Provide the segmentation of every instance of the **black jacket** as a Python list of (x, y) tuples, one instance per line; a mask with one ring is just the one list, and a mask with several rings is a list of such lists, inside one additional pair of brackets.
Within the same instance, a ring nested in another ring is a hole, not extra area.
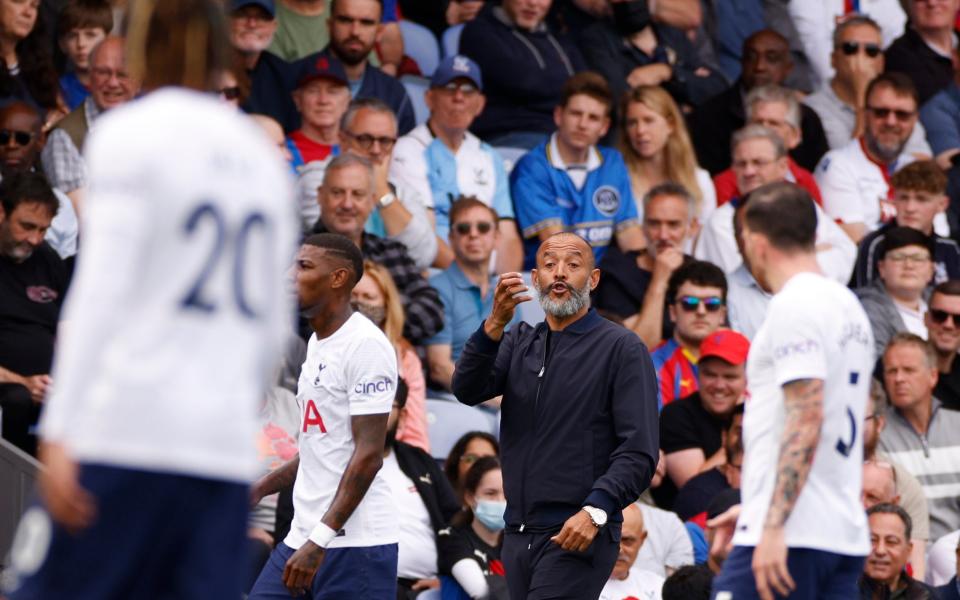
[(917, 89), (919, 97), (919, 105), (923, 104), (939, 91), (945, 88), (953, 82), (953, 68), (951, 59), (938, 54), (928, 45), (914, 28), (908, 25), (903, 35), (893, 41), (885, 53), (885, 72), (900, 72), (910, 77)]
[[(746, 117), (743, 101), (745, 95), (742, 85), (742, 80), (738, 80), (730, 88), (700, 105), (688, 118), (688, 127), (700, 166), (715, 175), (731, 167), (731, 156), (730, 143), (732, 135), (736, 130), (744, 126)], [(820, 119), (813, 109), (801, 102), (801, 132), (802, 142), (788, 154), (801, 166), (812, 173), (820, 158), (830, 149)]]
[(289, 63), (268, 51), (263, 50), (254, 69), (248, 71), (251, 87), (250, 94), (243, 107), (246, 112), (253, 114), (262, 114), (272, 117), (283, 127), (286, 133), (299, 128), (300, 118), (291, 94), (297, 82), (300, 67), (293, 63)]
[(622, 522), (621, 509), (634, 502), (648, 486), (658, 458), (657, 380), (649, 354), (637, 335), (600, 317), (593, 309), (562, 331), (549, 331), (545, 322), (534, 327), (524, 322), (508, 331), (499, 343), (490, 339), (481, 327), (468, 341), (457, 364), (453, 380), (453, 391), (463, 404), (474, 405), (502, 394), (501, 451), (507, 507), (504, 520), (510, 530), (545, 531), (556, 529), (586, 504), (605, 510), (611, 522)]
[[(904, 572), (901, 575), (901, 580), (906, 586), (898, 597), (901, 600), (939, 600), (939, 596), (935, 590), (923, 583), (913, 579)], [(892, 597), (892, 593), (887, 585), (862, 575), (859, 582), (860, 600), (886, 600)]]
[(960, 600), (960, 591), (958, 588), (957, 578), (955, 575), (950, 581), (943, 585), (936, 588), (936, 592), (938, 593), (940, 600)]
[(412, 480), (430, 516), (431, 522), (435, 532), (446, 527), (453, 516), (459, 511), (461, 507), (454, 492), (435, 459), (419, 448), (396, 440), (393, 450), (396, 455), (397, 461), (401, 471)]

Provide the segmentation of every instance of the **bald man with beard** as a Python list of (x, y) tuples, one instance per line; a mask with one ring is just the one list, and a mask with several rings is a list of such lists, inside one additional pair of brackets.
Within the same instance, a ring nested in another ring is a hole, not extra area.
[(473, 406), (502, 394), (501, 442), (504, 483), (507, 502), (502, 556), (511, 598), (597, 598), (618, 558), (622, 512), (649, 486), (658, 456), (657, 380), (648, 352), (635, 334), (600, 317), (590, 306), (590, 295), (600, 278), (589, 243), (573, 233), (558, 233), (546, 239), (538, 249), (532, 280), (546, 319), (535, 326), (523, 323), (504, 332), (518, 304), (532, 300), (520, 273), (502, 273), (496, 286), (491, 314), (467, 342), (454, 373), (452, 391), (462, 403)]

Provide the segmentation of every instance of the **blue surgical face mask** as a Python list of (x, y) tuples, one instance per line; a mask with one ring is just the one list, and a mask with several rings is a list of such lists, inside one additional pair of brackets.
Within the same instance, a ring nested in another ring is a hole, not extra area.
[(505, 528), (504, 515), (506, 505), (506, 501), (478, 500), (474, 513), (477, 519), (488, 529), (492, 531), (501, 531)]

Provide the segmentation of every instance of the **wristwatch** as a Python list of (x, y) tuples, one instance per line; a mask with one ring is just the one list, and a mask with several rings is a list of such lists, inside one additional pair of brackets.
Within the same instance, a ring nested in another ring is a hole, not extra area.
[(394, 202), (397, 198), (395, 194), (391, 192), (389, 192), (378, 199), (378, 204), (380, 208), (385, 208)]
[(590, 506), (584, 506), (582, 509), (589, 515), (594, 526), (599, 529), (605, 526), (607, 522), (607, 514), (604, 510)]

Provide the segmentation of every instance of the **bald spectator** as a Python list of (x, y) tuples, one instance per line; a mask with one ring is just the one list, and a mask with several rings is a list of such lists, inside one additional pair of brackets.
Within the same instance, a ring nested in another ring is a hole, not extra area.
[[(907, 142), (917, 122), (918, 106), (916, 90), (909, 78), (900, 73), (888, 73), (877, 77), (869, 84), (866, 94), (866, 121), (863, 135), (840, 148), (827, 153), (816, 168), (815, 175), (824, 199), (824, 209), (831, 218), (835, 219), (857, 244), (867, 235), (895, 218), (895, 209), (892, 203), (889, 176), (916, 158), (905, 152)], [(949, 234), (944, 217), (942, 225), (935, 228), (942, 235)]]
[(937, 379), (937, 364), (935, 352), (924, 340), (910, 333), (899, 333), (890, 341), (883, 356), (883, 370), (886, 388), (889, 392), (891, 405), (886, 414), (886, 427), (880, 435), (879, 447), (888, 457), (904, 466), (917, 477), (923, 487), (928, 503), (931, 539), (935, 539), (960, 527), (960, 497), (952, 491), (960, 481), (960, 445), (956, 436), (960, 428), (960, 413), (943, 409), (940, 401), (932, 395)]
[(877, 461), (866, 461), (863, 466), (863, 482), (861, 496), (864, 509), (868, 509), (877, 504), (886, 503), (899, 504), (899, 497), (896, 493), (896, 487), (895, 470), (891, 464)]
[(299, 126), (299, 118), (291, 94), (298, 77), (298, 68), (267, 50), (271, 44), (277, 28), (274, 0), (229, 0), (229, 19), (231, 44), (237, 59), (246, 71), (251, 86), (250, 93), (243, 107), (247, 112), (269, 115), (280, 123), (285, 131), (293, 131)]
[(87, 135), (98, 119), (104, 112), (121, 105), (132, 99), (139, 90), (140, 84), (126, 73), (124, 39), (116, 36), (106, 38), (90, 52), (90, 96), (77, 108), (60, 121), (50, 133), (45, 147), (41, 153), (44, 171), (51, 185), (69, 196), (78, 210), (82, 210), (82, 198), (87, 176), (85, 163), (81, 153)]
[(876, 354), (881, 355), (889, 342), (896, 333), (908, 331), (925, 340), (927, 333), (924, 317), (928, 307), (923, 295), (933, 276), (932, 239), (913, 228), (899, 227), (888, 231), (878, 251), (879, 278), (868, 287), (855, 290), (871, 323)]
[[(16, 173), (31, 172), (43, 172), (39, 157), (47, 138), (42, 130), (43, 121), (36, 107), (20, 101), (13, 101), (0, 109), (0, 175), (5, 177)], [(46, 242), (64, 259), (75, 256), (77, 247), (78, 225), (77, 217), (70, 199), (60, 190), (53, 188), (53, 192), (59, 201), (59, 207), (45, 236)]]
[(893, 194), (892, 203), (896, 213), (894, 221), (866, 235), (860, 242), (857, 259), (850, 285), (854, 288), (869, 286), (878, 278), (878, 252), (888, 231), (896, 227), (909, 227), (931, 237), (933, 242), (934, 275), (931, 285), (960, 277), (960, 247), (953, 239), (939, 235), (935, 230), (934, 223), (938, 215), (944, 211), (948, 201), (946, 196), (947, 178), (939, 167), (931, 160), (921, 160), (908, 164), (899, 170), (889, 179)]
[(479, 66), (467, 56), (455, 55), (443, 60), (433, 75), (424, 99), (430, 111), (429, 120), (398, 140), (390, 168), (390, 177), (416, 190), (425, 201), (430, 216), (435, 223), (438, 238), (437, 267), (448, 267), (452, 258), (450, 219), (453, 201), (462, 196), (472, 196), (494, 209), (499, 216), (495, 271), (499, 273), (520, 271), (523, 264), (523, 249), (516, 223), (507, 175), (501, 155), (489, 145), (470, 133), (469, 128), (483, 109), (486, 99), (483, 90), (483, 79)]
[(644, 526), (642, 511), (635, 505), (631, 505), (623, 510), (623, 521), (621, 531), (620, 550), (611, 575), (600, 594), (599, 600), (618, 600), (631, 597), (657, 600), (661, 599), (661, 591), (664, 581), (663, 577), (653, 572), (631, 569), (648, 534)]
[[(754, 87), (770, 84), (782, 85), (793, 67), (788, 41), (780, 34), (770, 29), (763, 29), (753, 34), (744, 41), (742, 60), (742, 74), (732, 87), (701, 105), (691, 116), (689, 120), (691, 134), (700, 165), (714, 175), (731, 166), (730, 140), (733, 133), (745, 125), (746, 119), (743, 98)], [(826, 138), (819, 119), (814, 111), (808, 107), (801, 106), (800, 126), (801, 142), (791, 153), (791, 157), (803, 168), (812, 170), (820, 158), (828, 149)]]
[(485, 77), (486, 106), (471, 128), (474, 133), (494, 146), (531, 149), (543, 140), (555, 127), (553, 116), (555, 107), (561, 103), (561, 92), (565, 82), (585, 66), (579, 51), (566, 37), (558, 34), (545, 19), (553, 0), (503, 0), (502, 4), (489, 6), (464, 27), (460, 40), (460, 52), (477, 62)]
[[(822, 123), (831, 149), (837, 149), (863, 134), (866, 118), (866, 91), (870, 82), (884, 70), (883, 40), (881, 30), (877, 22), (863, 14), (856, 14), (838, 23), (833, 31), (832, 50), (830, 61), (833, 66), (834, 74), (831, 79), (824, 79), (814, 93), (804, 98), (804, 103), (816, 111)], [(907, 143), (907, 151), (912, 153), (930, 154), (923, 126), (917, 124)]]
[(338, 58), (345, 68), (352, 99), (377, 98), (389, 106), (395, 115), (400, 134), (405, 134), (415, 127), (415, 117), (412, 104), (402, 84), (397, 80), (370, 63), (370, 56), (378, 40), (384, 11), (384, 3), (380, 0), (339, 0), (331, 3), (328, 23), (330, 39), (329, 45), (320, 51), (305, 57), (296, 64), (301, 68), (316, 63), (321, 57)]
[(937, 600), (938, 596), (932, 589), (909, 575), (906, 568), (912, 549), (911, 535), (913, 527), (909, 516), (901, 507), (888, 503), (880, 503), (867, 510), (870, 531), (871, 551), (866, 561), (863, 575), (859, 583), (862, 598), (906, 598), (918, 600)]
[(417, 346), (443, 328), (443, 306), (437, 291), (430, 286), (402, 243), (365, 232), (364, 227), (375, 208), (376, 180), (374, 163), (367, 158), (348, 153), (332, 159), (326, 170), (317, 196), (321, 207), (321, 216), (314, 229), (315, 233), (331, 232), (346, 236), (360, 248), (365, 258), (384, 266), (390, 273), (400, 293), (406, 316), (403, 336)]
[(917, 89), (920, 104), (924, 103), (939, 91), (947, 87), (953, 79), (954, 64), (953, 55), (957, 45), (955, 29), (955, 20), (960, 4), (959, 0), (944, 0), (939, 2), (919, 1), (908, 2), (910, 20), (902, 35), (891, 44), (886, 53), (886, 71), (906, 73), (913, 81)]
[(882, 35), (880, 40), (881, 48), (889, 46), (894, 39), (903, 32), (906, 18), (899, 0), (873, 0), (868, 3), (849, 3), (844, 0), (788, 0), (789, 12), (803, 43), (804, 52), (809, 59), (818, 80), (822, 82), (829, 81), (834, 74), (835, 64), (831, 60), (830, 50), (831, 42), (830, 38), (836, 24), (848, 18), (854, 18), (858, 15), (867, 16), (877, 23)]
[(6, 174), (0, 184), (0, 409), (2, 413), (2, 437), (25, 452), (35, 455), (37, 441), (31, 430), (36, 424), (43, 400), (52, 382), (49, 376), (60, 311), (67, 290), (68, 273), (58, 254), (44, 242), (44, 235), (59, 208), (59, 202), (42, 175), (36, 172), (20, 171)]
[(934, 394), (943, 404), (944, 409), (960, 410), (960, 360), (957, 360), (957, 354), (960, 349), (960, 280), (952, 279), (936, 286), (933, 290), (924, 319), (928, 334), (928, 339), (937, 356), (938, 379)]
[(863, 425), (864, 461), (890, 464), (894, 471), (895, 495), (898, 500), (898, 504), (904, 508), (910, 516), (913, 524), (912, 539), (915, 543), (910, 559), (915, 573), (921, 580), (926, 572), (925, 555), (926, 545), (929, 539), (929, 512), (923, 490), (917, 478), (903, 466), (876, 449), (880, 436), (886, 425), (886, 396), (881, 383), (874, 378), (871, 382), (870, 394), (865, 412)]
[(624, 326), (635, 331), (649, 348), (673, 336), (673, 326), (665, 300), (670, 276), (690, 257), (685, 255), (683, 249), (695, 237), (699, 224), (694, 213), (696, 202), (688, 190), (677, 183), (667, 182), (654, 187), (644, 196), (642, 226), (647, 245), (643, 251), (623, 251), (614, 245), (609, 248), (599, 266), (603, 274), (593, 296), (594, 305), (607, 316), (621, 320)]
[[(786, 158), (788, 170), (785, 179), (807, 190), (817, 203), (821, 204), (820, 192), (811, 172), (797, 164), (789, 154), (801, 143), (801, 105), (796, 96), (796, 92), (775, 84), (769, 84), (755, 87), (747, 94), (744, 100), (747, 123), (764, 126), (773, 131), (781, 138), (788, 154)], [(716, 175), (714, 182), (717, 193), (717, 204), (721, 205), (735, 198), (742, 198), (746, 192), (740, 190), (734, 169), (730, 168)]]
[[(732, 168), (740, 197), (722, 205), (713, 212), (701, 233), (694, 253), (697, 258), (710, 261), (722, 268), (725, 273), (733, 273), (742, 262), (735, 235), (734, 216), (737, 208), (750, 192), (765, 184), (789, 180), (791, 173), (785, 146), (780, 136), (773, 130), (758, 124), (751, 124), (736, 132), (731, 141), (734, 159)], [(836, 224), (826, 217), (811, 195), (818, 216), (817, 231), (817, 257), (821, 270), (836, 281), (846, 283), (849, 278), (856, 256), (856, 247)]]
[(341, 63), (335, 58), (324, 57), (311, 64), (306, 65), (293, 92), (293, 99), (300, 117), (300, 128), (290, 134), (287, 141), (288, 148), (293, 158), (293, 165), (297, 168), (312, 162), (324, 161), (339, 151), (339, 124), (350, 102), (350, 95), (346, 73)]

